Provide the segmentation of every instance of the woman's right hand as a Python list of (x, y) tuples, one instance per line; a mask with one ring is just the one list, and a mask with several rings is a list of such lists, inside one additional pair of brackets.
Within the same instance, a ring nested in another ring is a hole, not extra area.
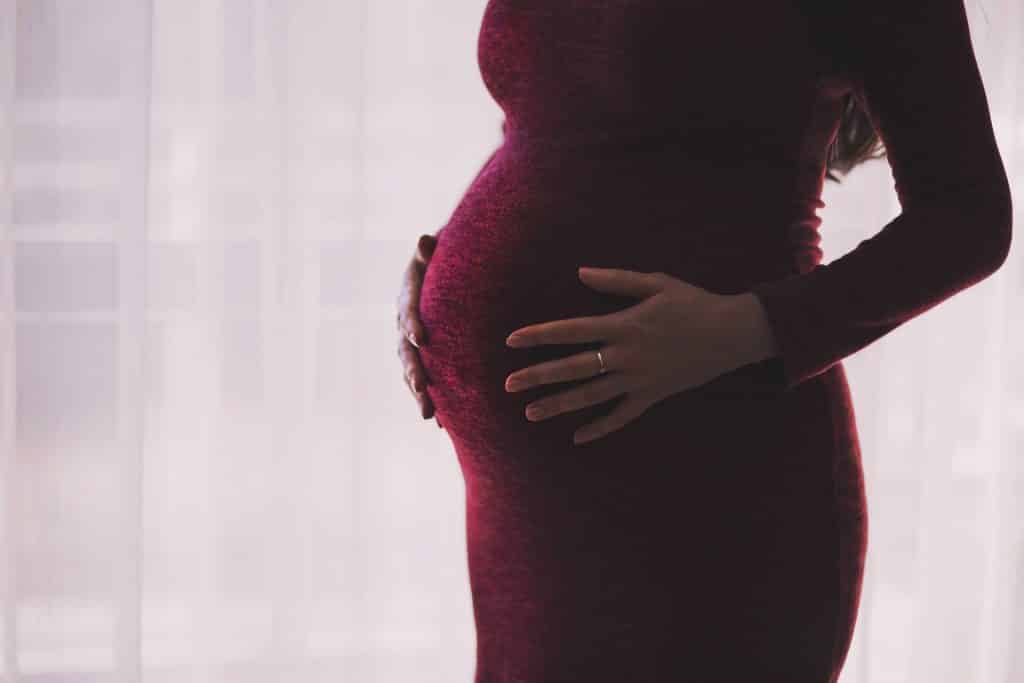
[(427, 266), (435, 248), (437, 240), (436, 235), (424, 234), (419, 238), (416, 250), (405, 271), (397, 303), (397, 320), (399, 335), (398, 354), (403, 365), (405, 382), (419, 404), (422, 418), (427, 419), (433, 416), (439, 428), (444, 427), (435, 414), (434, 406), (426, 390), (427, 378), (418, 354), (418, 347), (426, 342), (425, 334), (420, 320), (418, 310), (421, 288)]

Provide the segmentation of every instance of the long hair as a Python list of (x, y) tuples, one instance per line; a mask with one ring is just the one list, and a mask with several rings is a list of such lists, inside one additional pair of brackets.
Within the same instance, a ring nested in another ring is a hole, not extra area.
[(835, 174), (835, 170), (846, 175), (857, 165), (867, 160), (886, 157), (884, 145), (867, 114), (851, 92), (846, 97), (837, 134), (827, 151), (826, 178), (838, 183), (840, 179)]

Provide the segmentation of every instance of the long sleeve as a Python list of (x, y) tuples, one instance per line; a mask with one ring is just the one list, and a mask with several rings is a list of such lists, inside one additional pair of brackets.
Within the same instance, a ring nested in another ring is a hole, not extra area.
[(783, 367), (785, 391), (822, 372), (907, 321), (993, 273), (1006, 260), (1011, 240), (1012, 208), (1008, 178), (995, 139), (987, 101), (971, 41), (963, 0), (870, 0), (847, 10), (850, 16), (837, 26), (847, 37), (854, 94), (867, 111), (885, 147), (902, 212), (878, 232), (841, 257), (807, 272), (758, 284), (750, 288), (764, 307)]

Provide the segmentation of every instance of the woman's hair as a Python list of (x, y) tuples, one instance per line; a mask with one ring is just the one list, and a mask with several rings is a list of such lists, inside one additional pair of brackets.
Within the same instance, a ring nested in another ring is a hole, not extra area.
[[(839, 171), (845, 176), (858, 164), (873, 158), (884, 158), (886, 154), (885, 148), (870, 119), (853, 94), (846, 95), (837, 136), (827, 151), (826, 178), (837, 183), (841, 181), (832, 171)], [(804, 8), (808, 12), (821, 11), (822, 5), (812, 2)], [(845, 52), (844, 48), (839, 48), (840, 53)]]
[[(852, 91), (846, 94), (841, 110), (841, 118), (836, 136), (826, 151), (826, 178), (838, 183), (841, 179), (834, 174), (838, 172), (845, 176), (856, 166), (865, 161), (885, 156), (884, 144), (877, 133), (868, 115)], [(833, 64), (840, 73), (852, 75), (851, 58), (854, 52), (862, 47), (857, 45), (858, 36), (850, 36), (847, 31), (820, 36), (824, 42), (823, 47), (833, 58)], [(845, 13), (853, 9), (843, 2), (822, 2), (818, 0), (799, 0), (802, 10), (822, 25), (843, 26), (849, 23)]]
[(826, 178), (835, 182), (841, 182), (833, 171), (838, 171), (845, 176), (857, 165), (870, 159), (885, 157), (885, 148), (870, 119), (853, 94), (848, 93), (843, 106), (837, 135), (827, 150)]

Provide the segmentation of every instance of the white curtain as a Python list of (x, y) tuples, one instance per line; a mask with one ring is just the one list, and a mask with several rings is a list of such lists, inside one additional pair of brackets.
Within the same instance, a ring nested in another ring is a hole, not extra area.
[[(462, 476), (446, 433), (422, 418), (402, 379), (393, 314), (399, 281), (419, 234), (437, 230), (499, 138), (500, 112), (480, 82), (475, 46), (484, 0), (0, 0), (0, 682), (470, 682), (475, 642), (466, 568)], [(864, 453), (869, 503), (869, 548), (862, 606), (842, 683), (1002, 683), (1024, 680), (1024, 275), (1019, 244), (1001, 271), (846, 360)], [(968, 0), (974, 39), (1005, 163), (1024, 206), (1024, 11), (1019, 0)], [(886, 162), (875, 160), (826, 190), (822, 232), (827, 261), (846, 251), (898, 213)]]

